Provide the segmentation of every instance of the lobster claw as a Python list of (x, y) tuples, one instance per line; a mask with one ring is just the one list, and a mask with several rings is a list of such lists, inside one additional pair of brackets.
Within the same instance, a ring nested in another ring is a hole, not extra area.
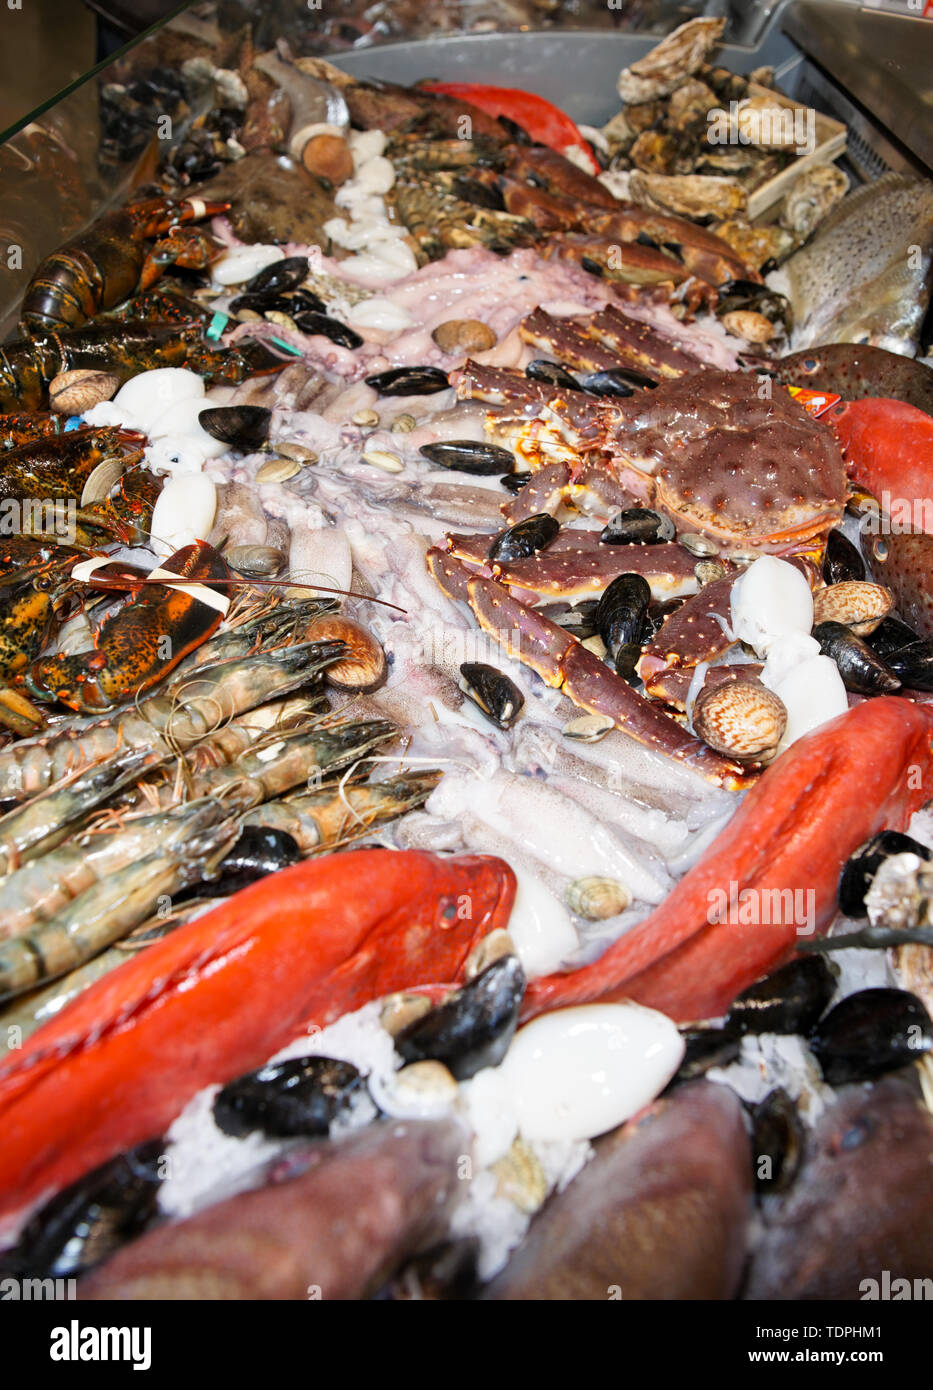
[(174, 265), (184, 269), (204, 269), (217, 259), (223, 249), (220, 243), (202, 228), (179, 225), (173, 225), (166, 236), (160, 238), (145, 257), (140, 275), (140, 291), (146, 291), (158, 280), (169, 266)]

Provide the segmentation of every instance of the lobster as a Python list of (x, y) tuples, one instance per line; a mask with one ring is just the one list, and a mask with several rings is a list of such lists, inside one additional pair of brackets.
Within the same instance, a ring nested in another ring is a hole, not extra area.
[[(219, 553), (202, 540), (178, 550), (151, 576), (129, 575), (119, 567), (116, 576), (100, 574), (90, 581), (106, 587), (137, 586), (138, 592), (116, 612), (108, 615), (95, 635), (93, 650), (75, 654), (56, 653), (33, 662), (22, 678), (27, 691), (38, 701), (59, 701), (82, 714), (109, 710), (153, 686), (217, 630), (227, 606), (222, 590), (211, 589), (211, 581), (232, 581), (232, 573)], [(161, 579), (167, 570), (188, 582), (188, 587), (152, 582), (156, 576)]]
[[(107, 213), (40, 263), (27, 287), (21, 309), (21, 332), (27, 337), (34, 333), (76, 328), (135, 293), (137, 288), (147, 289), (169, 264), (202, 269), (220, 252), (216, 244), (202, 234), (192, 239), (182, 234), (181, 224), (227, 211), (229, 204), (187, 198), (177, 205), (160, 196)], [(147, 252), (146, 241), (167, 234)]]
[(59, 373), (78, 368), (111, 372), (124, 382), (139, 373), (162, 367), (188, 367), (201, 373), (209, 382), (223, 381), (240, 382), (250, 375), (277, 372), (287, 361), (256, 341), (229, 348), (209, 348), (205, 342), (201, 322), (121, 322), (101, 321), (65, 331), (37, 332), (0, 348), (0, 412), (39, 411), (47, 404), (48, 385)]

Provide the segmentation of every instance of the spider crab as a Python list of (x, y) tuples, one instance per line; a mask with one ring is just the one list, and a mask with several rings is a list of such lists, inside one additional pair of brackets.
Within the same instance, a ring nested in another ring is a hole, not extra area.
[[(486, 430), (492, 440), (509, 446), (530, 478), (501, 508), (509, 527), (545, 512), (560, 520), (582, 513), (611, 524), (603, 530), (564, 525), (550, 543), (522, 559), (489, 559), (490, 535), (451, 535), (427, 556), (431, 572), (447, 595), (467, 602), (481, 625), (551, 686), (558, 687), (582, 710), (609, 716), (617, 727), (727, 786), (744, 786), (752, 773), (699, 741), (651, 695), (683, 710), (694, 668), (729, 649), (730, 588), (741, 567), (763, 552), (794, 559), (813, 586), (819, 579), (813, 559), (842, 515), (846, 494), (845, 466), (834, 436), (781, 387), (748, 373), (712, 370), (654, 330), (611, 306), (585, 320), (555, 319), (538, 308), (521, 326), (524, 339), (571, 368), (649, 372), (659, 384), (623, 398), (593, 395), (529, 377), (518, 371), (466, 362), (458, 382), (458, 395), (491, 403)], [(599, 597), (617, 575), (635, 572), (648, 581), (655, 603), (684, 598), (646, 645), (637, 667), (645, 695), (539, 608), (558, 599), (573, 605)], [(632, 507), (649, 508), (669, 519), (679, 539), (655, 544), (612, 544), (613, 518)], [(708, 569), (698, 565), (698, 556), (717, 562)]]

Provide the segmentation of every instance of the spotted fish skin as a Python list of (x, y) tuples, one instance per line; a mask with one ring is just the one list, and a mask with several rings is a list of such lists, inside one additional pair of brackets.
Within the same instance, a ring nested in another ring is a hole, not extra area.
[(933, 536), (925, 533), (892, 533), (875, 538), (871, 545), (870, 564), (872, 573), (878, 582), (890, 588), (894, 592), (896, 613), (921, 636), (933, 639)]
[(768, 369), (780, 383), (839, 394), (848, 401), (872, 397), (881, 397), (902, 401), (933, 416), (933, 370), (922, 362), (871, 345), (842, 342), (834, 342), (791, 354), (776, 361)]
[(933, 183), (907, 175), (892, 173), (847, 195), (820, 227), (813, 239), (786, 262), (777, 278), (786, 282), (795, 325), (789, 347), (796, 352), (816, 345), (843, 342), (866, 343), (911, 357), (916, 353), (919, 333), (929, 301), (933, 266)]

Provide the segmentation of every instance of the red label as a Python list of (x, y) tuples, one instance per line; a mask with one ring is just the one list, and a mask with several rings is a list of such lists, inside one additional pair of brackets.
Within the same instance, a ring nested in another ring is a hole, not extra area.
[(787, 391), (814, 417), (819, 417), (834, 406), (842, 399), (840, 395), (826, 392), (822, 392), (796, 386), (786, 386)]

